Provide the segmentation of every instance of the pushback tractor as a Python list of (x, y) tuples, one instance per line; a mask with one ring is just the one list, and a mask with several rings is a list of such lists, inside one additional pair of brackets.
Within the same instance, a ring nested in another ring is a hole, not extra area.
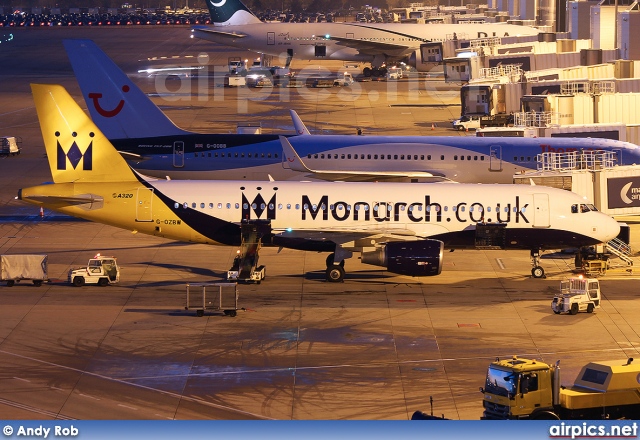
[(555, 295), (551, 304), (551, 308), (555, 314), (566, 313), (574, 315), (580, 312), (592, 313), (595, 309), (600, 308), (601, 300), (601, 296), (600, 287), (598, 279), (590, 278), (573, 278), (561, 281), (560, 293)]
[(90, 259), (87, 266), (76, 269), (71, 269), (68, 274), (68, 282), (77, 287), (83, 286), (86, 284), (96, 284), (99, 286), (106, 286), (110, 284), (114, 284), (119, 282), (120, 269), (114, 257), (108, 257), (97, 254), (94, 258)]

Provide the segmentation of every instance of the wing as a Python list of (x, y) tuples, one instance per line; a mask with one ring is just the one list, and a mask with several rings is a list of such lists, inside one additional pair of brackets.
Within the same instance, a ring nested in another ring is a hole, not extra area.
[(241, 38), (244, 38), (248, 35), (236, 33), (225, 32), (207, 27), (194, 27), (193, 30), (195, 32), (200, 32), (206, 35), (208, 34), (218, 36), (223, 38), (227, 38), (230, 40)]
[(375, 55), (382, 54), (394, 56), (404, 56), (408, 55), (415, 50), (415, 48), (404, 45), (374, 41), (369, 41), (351, 38), (330, 36), (329, 39), (336, 41), (338, 45), (354, 48), (362, 54), (369, 55)]
[(348, 170), (334, 171), (311, 169), (305, 164), (286, 137), (280, 135), (280, 140), (287, 163), (290, 169), (296, 171), (309, 173), (307, 177), (333, 181), (379, 181), (415, 178), (422, 178), (447, 179), (442, 173), (417, 170), (397, 171), (364, 171)]
[(341, 228), (303, 229), (294, 230), (284, 229), (274, 229), (273, 234), (285, 240), (289, 240), (298, 241), (302, 240), (331, 242), (340, 245), (344, 248), (354, 248), (373, 247), (379, 243), (395, 241), (414, 241), (449, 232), (444, 226), (440, 225), (434, 224), (427, 234), (418, 236), (415, 231), (408, 228), (384, 228), (377, 225), (359, 227)]

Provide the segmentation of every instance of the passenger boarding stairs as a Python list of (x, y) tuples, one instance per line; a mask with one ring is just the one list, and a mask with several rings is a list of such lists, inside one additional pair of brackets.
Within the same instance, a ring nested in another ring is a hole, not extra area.
[(242, 226), (242, 241), (240, 249), (239, 274), (239, 279), (244, 280), (249, 279), (258, 262), (258, 254), (261, 246), (262, 234), (251, 224)]
[(616, 238), (606, 243), (607, 250), (612, 254), (616, 256), (625, 263), (626, 263), (626, 267), (630, 267), (634, 265), (634, 261), (631, 257), (631, 249), (630, 245), (621, 240)]

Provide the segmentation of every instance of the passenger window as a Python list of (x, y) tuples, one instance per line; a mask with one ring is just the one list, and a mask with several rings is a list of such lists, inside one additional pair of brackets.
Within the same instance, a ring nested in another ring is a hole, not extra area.
[(445, 160), (445, 156), (443, 155), (441, 155), (441, 160)]
[(456, 155), (454, 155), (454, 160), (457, 160), (458, 158), (458, 156)]

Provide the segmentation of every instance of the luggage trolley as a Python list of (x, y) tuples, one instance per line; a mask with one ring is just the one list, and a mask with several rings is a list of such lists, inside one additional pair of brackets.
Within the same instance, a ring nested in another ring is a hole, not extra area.
[[(197, 317), (203, 317), (206, 309), (217, 311), (222, 311), (225, 315), (233, 317), (237, 316), (238, 304), (238, 298), (237, 283), (186, 283), (186, 301), (185, 310), (195, 309)], [(192, 295), (190, 291), (192, 287), (201, 288), (201, 299), (195, 295)], [(211, 292), (207, 293), (207, 288), (218, 288)], [(231, 290), (234, 290), (230, 299)]]

